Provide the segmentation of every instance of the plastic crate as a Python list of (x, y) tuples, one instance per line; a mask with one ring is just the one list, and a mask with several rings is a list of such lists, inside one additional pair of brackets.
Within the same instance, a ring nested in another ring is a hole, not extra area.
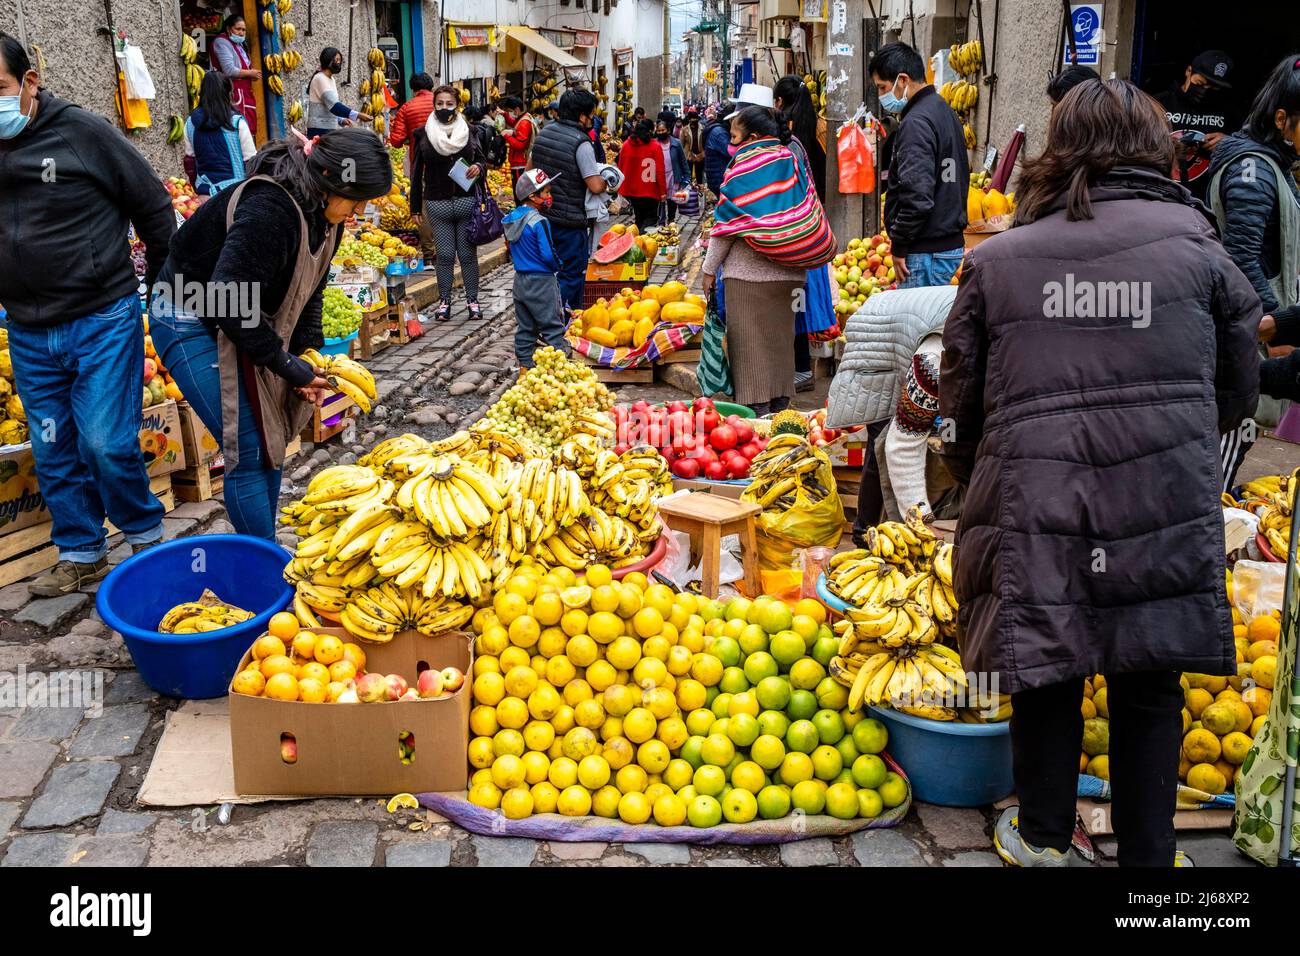
[(583, 303), (583, 308), (591, 307), (601, 297), (609, 299), (618, 294), (623, 288), (631, 288), (639, 293), (646, 283), (642, 281), (594, 281), (588, 280), (584, 286)]

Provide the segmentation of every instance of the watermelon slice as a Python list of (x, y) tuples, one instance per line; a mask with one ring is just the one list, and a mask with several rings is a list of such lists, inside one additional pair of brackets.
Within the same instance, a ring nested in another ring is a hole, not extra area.
[(604, 265), (617, 261), (635, 247), (635, 236), (625, 234), (620, 236), (616, 236), (604, 245), (599, 247), (593, 255), (593, 260)]

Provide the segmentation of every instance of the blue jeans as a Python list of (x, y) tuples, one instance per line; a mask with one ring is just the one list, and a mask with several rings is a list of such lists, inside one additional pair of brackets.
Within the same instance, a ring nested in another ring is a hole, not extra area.
[[(222, 385), (218, 363), (218, 345), (215, 337), (197, 317), (174, 313), (156, 299), (151, 309), (151, 334), (161, 362), (170, 371), (188, 402), (220, 445), (224, 439), (221, 410)], [(242, 369), (237, 383), (239, 404), (239, 453), (236, 468), (226, 470), (224, 485), (225, 505), (234, 528), (242, 534), (274, 540), (282, 470), (266, 466), (261, 435), (248, 399)]]
[(585, 275), (589, 257), (588, 236), (587, 227), (566, 228), (552, 225), (552, 238), (562, 265), (558, 278), (561, 297), (564, 306), (571, 309), (581, 309), (585, 284)]
[(150, 543), (162, 538), (164, 506), (152, 495), (138, 437), (142, 421), (144, 338), (139, 297), (133, 293), (87, 316), (48, 328), (31, 328), (9, 322), (9, 347), (16, 383), (28, 418), (39, 486), (52, 517), (51, 540), (58, 547), (60, 560), (92, 564), (107, 552), (104, 518), (110, 519), (132, 544)]
[(964, 257), (964, 248), (960, 248), (936, 253), (911, 253), (904, 258), (910, 275), (907, 280), (899, 284), (899, 288), (910, 288), (949, 285)]

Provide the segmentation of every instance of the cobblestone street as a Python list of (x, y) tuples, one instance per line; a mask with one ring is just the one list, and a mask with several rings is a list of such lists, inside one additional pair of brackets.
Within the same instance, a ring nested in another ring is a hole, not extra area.
[[(429, 811), (404, 809), (390, 815), (377, 799), (318, 799), (229, 806), (146, 808), (136, 801), (169, 712), (179, 708), (225, 707), (223, 700), (187, 704), (158, 696), (142, 682), (119, 635), (101, 623), (89, 594), (33, 600), (21, 581), (0, 590), (0, 672), (33, 674), (69, 670), (91, 672), (103, 680), (102, 712), (40, 706), (0, 709), (0, 866), (95, 865), (134, 866), (276, 864), (319, 866), (650, 866), (1001, 866), (991, 847), (992, 809), (957, 810), (915, 803), (904, 824), (892, 830), (863, 830), (851, 837), (754, 847), (544, 842), (472, 835)], [(431, 438), (445, 435), (474, 421), (517, 377), (512, 341), (511, 267), (505, 264), (484, 275), (484, 318), (471, 322), (458, 289), (451, 321), (437, 324), (426, 314), (423, 336), (384, 351), (368, 364), (379, 381), (380, 399), (373, 413), (324, 447), (305, 446), (285, 467), (284, 499), (300, 496), (311, 475), (328, 464), (349, 463), (382, 437), (410, 430)], [(165, 519), (168, 538), (232, 530), (220, 500), (181, 504)], [(1247, 865), (1223, 831), (1183, 834), (1180, 843), (1201, 865)], [(1242, 478), (1291, 466), (1296, 448), (1267, 438), (1255, 447)], [(658, 401), (684, 395), (669, 383), (620, 387), (620, 399)], [(829, 380), (822, 377), (815, 392), (798, 396), (801, 408), (823, 405)], [(693, 280), (699, 254), (670, 270)], [(129, 545), (117, 544), (110, 557), (115, 565), (129, 556)], [(694, 238), (694, 222), (683, 233), (684, 251)], [(1097, 842), (1104, 856), (1113, 854), (1113, 840)], [(670, 267), (660, 267), (651, 280), (667, 280)], [(291, 546), (297, 538), (283, 531), (282, 542)]]

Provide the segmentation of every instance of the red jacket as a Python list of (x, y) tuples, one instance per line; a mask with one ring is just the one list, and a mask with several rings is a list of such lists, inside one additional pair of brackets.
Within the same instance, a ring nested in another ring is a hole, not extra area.
[(432, 91), (422, 90), (402, 105), (391, 116), (392, 122), (387, 144), (393, 147), (409, 146), (409, 140), (415, 130), (423, 128), (434, 109), (434, 97)]
[(620, 196), (666, 199), (666, 180), (663, 149), (655, 139), (643, 144), (633, 137), (629, 137), (623, 144), (619, 152), (617, 165), (624, 176), (624, 181), (618, 191)]
[(527, 165), (527, 152), (531, 147), (536, 131), (531, 117), (527, 114), (522, 114), (513, 126), (508, 126), (502, 133), (509, 147), (509, 155), (508, 159), (510, 167), (523, 167)]

